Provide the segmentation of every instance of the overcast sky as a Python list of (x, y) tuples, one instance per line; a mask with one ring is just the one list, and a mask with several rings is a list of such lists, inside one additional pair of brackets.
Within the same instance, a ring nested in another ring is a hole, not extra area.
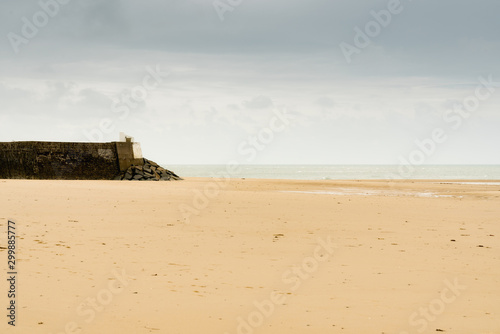
[[(121, 131), (133, 136), (141, 143), (144, 156), (164, 164), (211, 163), (224, 164), (233, 159), (241, 163), (352, 164), (399, 164), (403, 158), (416, 164), (500, 164), (500, 84), (483, 85), (487, 81), (500, 82), (500, 0), (400, 0), (383, 1), (373, 0), (164, 0), (160, 1), (74, 0), (11, 1), (0, 1), (0, 141), (42, 140), (51, 141), (116, 141)], [(426, 144), (419, 148), (417, 140)]]

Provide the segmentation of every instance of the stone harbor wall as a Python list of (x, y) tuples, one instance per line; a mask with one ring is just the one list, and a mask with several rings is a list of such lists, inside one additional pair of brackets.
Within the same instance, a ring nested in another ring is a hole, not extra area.
[(117, 150), (115, 143), (75, 143), (53, 142), (12, 142), (8, 143), (0, 143), (0, 178), (7, 179), (112, 179), (119, 173)]
[[(83, 180), (111, 180), (115, 179), (132, 180), (176, 180), (180, 178), (173, 173), (142, 157), (139, 143), (133, 143), (129, 138), (125, 142), (93, 143), (47, 142), (14, 142), (0, 143), (0, 179), (48, 179)], [(133, 177), (129, 178), (130, 173)]]

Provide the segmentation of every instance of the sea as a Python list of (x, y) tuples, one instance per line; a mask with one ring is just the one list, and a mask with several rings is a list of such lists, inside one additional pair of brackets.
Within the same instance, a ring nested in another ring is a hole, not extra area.
[(418, 166), (406, 165), (239, 165), (235, 166), (221, 165), (175, 165), (163, 164), (181, 177), (219, 177), (269, 179), (321, 180), (346, 180), (389, 179), (417, 179), (462, 180), (500, 180), (500, 165), (422, 165)]

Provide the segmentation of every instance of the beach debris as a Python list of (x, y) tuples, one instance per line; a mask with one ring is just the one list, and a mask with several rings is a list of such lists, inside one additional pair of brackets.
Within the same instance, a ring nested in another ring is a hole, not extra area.
[(273, 235), (274, 239), (273, 237), (273, 242), (277, 241), (280, 237), (284, 237), (284, 234), (280, 233), (276, 234)]
[(127, 170), (122, 172), (114, 178), (116, 180), (141, 181), (162, 181), (183, 180), (173, 172), (162, 167), (156, 163), (147, 159), (143, 159), (144, 162), (143, 165), (134, 165), (130, 166)]

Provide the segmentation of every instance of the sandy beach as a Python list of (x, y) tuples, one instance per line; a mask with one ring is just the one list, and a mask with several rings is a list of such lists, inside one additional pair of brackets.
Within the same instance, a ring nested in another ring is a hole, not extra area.
[[(2, 316), (0, 333), (230, 333), (432, 333), (439, 331), (450, 333), (500, 333), (500, 181), (352, 181), (224, 180), (189, 178), (176, 182), (58, 181), (0, 180), (0, 251), (2, 274), (0, 288)], [(7, 219), (15, 220), (17, 237), (16, 327), (7, 325)]]

